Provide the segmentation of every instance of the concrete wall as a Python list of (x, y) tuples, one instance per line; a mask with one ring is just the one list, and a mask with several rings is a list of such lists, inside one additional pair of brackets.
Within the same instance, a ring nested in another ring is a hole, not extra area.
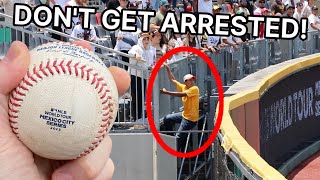
[[(164, 150), (157, 142), (153, 137), (152, 133), (145, 133), (141, 134), (131, 133), (121, 134), (115, 133), (110, 135), (113, 142), (113, 147), (111, 157), (115, 165), (115, 170), (113, 180), (150, 180), (155, 179), (154, 174), (158, 180), (173, 180), (177, 179), (177, 158), (171, 155)], [(175, 138), (170, 136), (165, 135), (161, 135), (162, 139), (172, 148), (176, 147)]]

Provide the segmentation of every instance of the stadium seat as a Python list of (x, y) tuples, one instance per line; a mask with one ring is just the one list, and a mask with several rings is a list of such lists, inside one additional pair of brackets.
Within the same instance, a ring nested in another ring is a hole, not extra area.
[(90, 15), (90, 24), (94, 26), (98, 25), (97, 24), (97, 20), (95, 15)]
[(100, 26), (101, 24), (101, 13), (96, 13), (95, 16), (96, 16), (97, 24), (98, 25)]
[[(97, 35), (99, 38), (103, 38), (107, 36), (107, 32), (103, 27), (98, 25), (99, 26), (95, 26), (97, 34)], [(98, 35), (99, 33), (99, 37)]]

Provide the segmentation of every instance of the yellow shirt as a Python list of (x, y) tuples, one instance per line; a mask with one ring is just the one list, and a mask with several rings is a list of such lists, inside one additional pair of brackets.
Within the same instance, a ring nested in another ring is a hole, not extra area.
[(176, 82), (177, 90), (180, 92), (184, 92), (188, 95), (184, 97), (182, 97), (182, 102), (184, 107), (184, 111), (182, 113), (183, 118), (184, 118), (193, 122), (197, 122), (199, 118), (199, 89), (197, 86), (193, 86), (188, 89), (187, 90), (186, 85), (182, 84), (177, 81)]

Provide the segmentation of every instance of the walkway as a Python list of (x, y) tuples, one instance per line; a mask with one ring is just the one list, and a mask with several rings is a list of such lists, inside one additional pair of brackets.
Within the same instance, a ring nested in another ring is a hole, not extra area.
[(319, 180), (320, 178), (320, 152), (318, 152), (302, 163), (290, 173), (287, 177), (287, 179), (292, 180)]

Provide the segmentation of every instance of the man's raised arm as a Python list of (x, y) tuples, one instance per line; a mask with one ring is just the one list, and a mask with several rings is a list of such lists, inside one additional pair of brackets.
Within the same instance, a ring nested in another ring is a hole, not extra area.
[(176, 85), (175, 78), (171, 71), (170, 67), (166, 64), (163, 65), (165, 66), (168, 73), (168, 76), (172, 84)]

